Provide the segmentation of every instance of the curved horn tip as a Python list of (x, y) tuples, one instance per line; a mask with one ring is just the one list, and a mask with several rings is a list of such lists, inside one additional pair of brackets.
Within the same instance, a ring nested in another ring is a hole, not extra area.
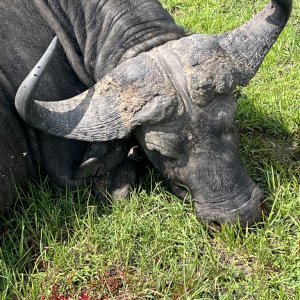
[(15, 97), (15, 106), (18, 112), (23, 119), (26, 120), (26, 116), (31, 107), (32, 101), (31, 97), (35, 90), (42, 77), (50, 62), (55, 52), (57, 45), (58, 40), (56, 36), (55, 36), (42, 57), (39, 61), (27, 76), (19, 87)]
[(56, 35), (52, 40), (49, 47), (51, 47), (55, 48), (57, 45), (58, 39)]

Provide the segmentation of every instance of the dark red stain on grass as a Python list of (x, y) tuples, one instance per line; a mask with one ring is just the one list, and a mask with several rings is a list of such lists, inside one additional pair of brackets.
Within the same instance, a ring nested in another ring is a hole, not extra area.
[(124, 272), (115, 268), (113, 268), (108, 271), (100, 280), (100, 284), (106, 286), (107, 290), (110, 294), (116, 294), (123, 286), (123, 284), (125, 280), (125, 276)]
[[(51, 295), (49, 296), (42, 295), (40, 300), (107, 300), (112, 298), (110, 297), (119, 297), (124, 300), (129, 299), (126, 295), (122, 294), (124, 286), (128, 279), (124, 271), (117, 268), (110, 268), (103, 276), (99, 277), (95, 280), (91, 280), (88, 287), (85, 288), (79, 296), (73, 297), (70, 292), (67, 292), (66, 289), (61, 289), (62, 287), (58, 285), (53, 285), (51, 291)], [(71, 291), (72, 287), (68, 290)]]
[[(43, 295), (42, 294), (41, 300), (76, 300), (76, 299), (72, 297), (72, 295), (65, 296), (61, 295), (58, 295), (57, 290), (57, 288), (53, 288), (55, 289), (52, 289), (52, 295), (48, 298), (47, 298)], [(89, 297), (88, 293), (82, 293), (77, 300), (98, 300), (98, 299), (93, 298), (93, 299)]]

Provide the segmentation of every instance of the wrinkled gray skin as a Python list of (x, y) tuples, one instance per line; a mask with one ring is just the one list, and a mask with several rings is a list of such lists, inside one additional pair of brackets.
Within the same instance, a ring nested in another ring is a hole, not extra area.
[[(56, 101), (68, 97), (56, 97), (51, 91), (52, 102), (44, 102), (44, 98), (37, 95), (36, 86), (40, 80), (50, 74), (44, 74), (52, 57), (51, 72), (55, 72), (55, 40), (20, 88), (16, 97), (16, 107), (18, 112), (27, 123), (41, 131), (52, 136), (93, 143), (81, 153), (71, 148), (72, 156), (83, 157), (82, 162), (72, 175), (68, 173), (60, 173), (70, 181), (74, 181), (89, 177), (105, 175), (126, 157), (128, 141), (134, 135), (150, 161), (172, 184), (175, 193), (182, 197), (186, 191), (179, 186), (184, 186), (188, 188), (194, 200), (197, 216), (205, 222), (218, 224), (239, 222), (244, 226), (259, 221), (261, 217), (260, 204), (263, 197), (260, 190), (246, 173), (239, 160), (237, 137), (233, 125), (235, 105), (232, 93), (237, 85), (245, 86), (255, 74), (264, 57), (285, 25), (291, 10), (292, 1), (274, 1), (248, 23), (233, 32), (218, 36), (196, 35), (182, 38), (182, 33), (163, 9), (159, 8), (155, 14), (149, 9), (148, 13), (142, 9), (149, 7), (139, 2), (142, 13), (140, 22), (142, 27), (148, 25), (143, 18), (148, 15), (157, 17), (157, 12), (165, 16), (165, 22), (171, 29), (166, 35), (165, 42), (161, 38), (158, 45), (149, 45), (146, 37), (147, 47), (135, 46), (127, 50), (114, 66), (109, 67), (101, 54), (93, 63), (94, 73), (86, 66), (87, 75), (99, 82), (82, 94), (63, 101)], [(109, 26), (104, 43), (115, 28), (110, 21), (118, 19), (106, 16)], [(54, 30), (63, 46), (67, 44), (63, 36)], [(81, 74), (81, 82), (86, 80), (79, 70), (75, 70), (76, 75)], [(156, 27), (149, 26), (150, 34)], [(111, 1), (106, 1), (104, 7), (109, 5)], [(55, 137), (45, 136), (54, 141)], [(43, 99), (42, 103), (33, 99)], [(85, 54), (80, 53), (86, 61)], [(79, 48), (81, 43), (77, 37)]]
[[(112, 141), (100, 146), (94, 144), (52, 136), (28, 127), (17, 115), (14, 105), (14, 100), (18, 87), (46, 50), (54, 36), (59, 36), (60, 44), (54, 55), (51, 66), (34, 95), (40, 99), (47, 100), (68, 98), (78, 94), (90, 87), (113, 69), (121, 62), (164, 43), (181, 37), (185, 34), (173, 21), (169, 14), (161, 8), (160, 4), (154, 0), (112, 0), (108, 1), (66, 0), (0, 0), (0, 141), (0, 213), (12, 206), (17, 195), (16, 186), (26, 189), (29, 179), (39, 179), (40, 175), (49, 175), (53, 182), (62, 187), (66, 185), (75, 186), (81, 177), (95, 176), (97, 172), (102, 173), (118, 164), (126, 155), (128, 146), (126, 142)], [(94, 159), (95, 155), (101, 159), (101, 165)], [(111, 153), (113, 149), (118, 150), (122, 155)]]

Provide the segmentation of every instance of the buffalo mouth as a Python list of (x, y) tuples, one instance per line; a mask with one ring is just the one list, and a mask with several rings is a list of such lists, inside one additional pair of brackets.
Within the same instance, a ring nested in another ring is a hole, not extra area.
[(262, 221), (262, 204), (264, 197), (262, 191), (256, 184), (252, 189), (249, 197), (245, 196), (242, 194), (238, 196), (232, 197), (223, 197), (222, 201), (220, 196), (218, 199), (210, 199), (210, 201), (205, 200), (202, 196), (196, 196), (194, 199), (194, 205), (196, 212), (197, 217), (204, 223), (216, 229), (220, 229), (222, 225), (227, 224), (239, 224), (243, 228), (247, 227), (252, 226)]

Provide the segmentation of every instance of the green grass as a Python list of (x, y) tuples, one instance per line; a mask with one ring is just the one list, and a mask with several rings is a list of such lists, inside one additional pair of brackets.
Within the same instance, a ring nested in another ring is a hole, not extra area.
[[(238, 227), (224, 227), (222, 231), (212, 236), (196, 218), (191, 203), (181, 201), (168, 193), (157, 178), (149, 176), (128, 200), (102, 205), (91, 196), (89, 188), (76, 192), (58, 190), (50, 185), (47, 181), (38, 186), (32, 186), (29, 195), (21, 195), (14, 211), (1, 221), (0, 276), (0, 299), (54, 299), (72, 294), (75, 300), (86, 291), (91, 299), (292, 299), (300, 299), (300, 151), (299, 147), (300, 131), (300, 5), (295, 1), (293, 14), (288, 26), (268, 55), (259, 72), (248, 87), (237, 91), (238, 99), (237, 123), (241, 139), (240, 152), (248, 172), (264, 189), (268, 206), (268, 213), (265, 217), (263, 227), (243, 231)], [(164, 0), (163, 4), (174, 16), (177, 22), (190, 32), (219, 33), (233, 29), (243, 23), (264, 6), (265, 1), (230, 0), (226, 1), (206, 0)]]

